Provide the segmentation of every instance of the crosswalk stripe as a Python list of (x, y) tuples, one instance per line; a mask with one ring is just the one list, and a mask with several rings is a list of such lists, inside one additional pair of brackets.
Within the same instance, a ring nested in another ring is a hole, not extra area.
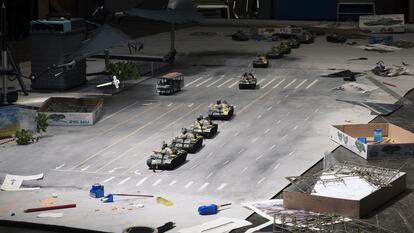
[(149, 178), (145, 177), (141, 179), (136, 185), (136, 186), (140, 186)]
[(295, 89), (297, 89), (301, 87), (307, 80), (306, 78), (305, 80), (303, 80), (300, 84), (295, 87)]
[(120, 185), (125, 183), (130, 179), (132, 178), (130, 177), (128, 177), (118, 183)]
[(228, 185), (225, 183), (224, 183), (220, 185), (217, 190), (221, 190)]
[(185, 85), (185, 87), (187, 87), (198, 81), (204, 77), (201, 77)]
[(235, 82), (229, 86), (227, 87), (229, 88), (231, 88), (240, 82), (238, 81)]
[(318, 79), (315, 80), (310, 84), (305, 88), (308, 89), (313, 86), (317, 81), (318, 83)]
[(205, 80), (195, 86), (195, 87), (199, 87), (205, 83), (212, 79), (213, 78), (209, 78)]
[(194, 183), (191, 181), (189, 182), (185, 185), (185, 188), (187, 189)]
[(292, 85), (295, 81), (296, 82), (297, 79), (295, 79), (293, 80), (284, 87), (283, 89), (285, 89)]
[(208, 182), (204, 183), (199, 189), (199, 191), (201, 191), (205, 189), (209, 184)]
[(162, 180), (163, 179), (159, 179), (153, 183), (153, 186), (155, 186), (159, 184)]
[(272, 89), (274, 89), (281, 85), (285, 80), (286, 79), (282, 79), (281, 81), (274, 86), (273, 87)]
[(210, 87), (216, 83), (223, 79), (224, 78), (218, 78), (218, 79), (211, 83), (206, 86), (206, 87)]
[(101, 182), (101, 183), (105, 183), (110, 181), (114, 179), (116, 177), (113, 176), (109, 178)]
[(265, 85), (264, 84), (262, 88), (265, 88), (266, 87), (276, 80), (277, 79), (273, 79), (267, 83)]
[(233, 80), (235, 78), (231, 78), (221, 84), (216, 87), (218, 88)]
[(175, 180), (171, 181), (169, 184), (170, 186), (174, 185), (177, 181)]
[(265, 81), (267, 79), (262, 79), (258, 81), (257, 84), (258, 85)]

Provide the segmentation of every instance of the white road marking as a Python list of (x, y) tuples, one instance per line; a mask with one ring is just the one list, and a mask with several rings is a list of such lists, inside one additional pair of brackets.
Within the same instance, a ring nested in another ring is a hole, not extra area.
[(170, 182), (169, 185), (170, 186), (172, 186), (178, 181), (174, 180)]
[(257, 184), (261, 184), (266, 178), (267, 177), (264, 177), (258, 181)]
[(297, 89), (301, 87), (306, 81), (307, 83), (307, 79), (303, 80), (300, 84), (295, 87), (295, 89)]
[(264, 134), (268, 134), (266, 133), (270, 132), (270, 129), (269, 128), (265, 130)]
[(280, 104), (281, 102), (281, 100), (278, 100), (276, 104)]
[(290, 86), (295, 82), (296, 82), (297, 79), (295, 79), (293, 80), (284, 87), (283, 89), (286, 89)]
[(287, 98), (291, 95), (288, 94), (284, 97)]
[(61, 165), (55, 168), (57, 170), (62, 168), (66, 165), (65, 164), (61, 164)]
[(204, 183), (199, 189), (199, 191), (201, 191), (205, 189), (209, 184), (208, 182)]
[(237, 81), (228, 86), (228, 88), (231, 88), (239, 83), (239, 81)]
[(213, 174), (213, 172), (211, 172), (211, 173), (207, 175), (205, 179), (206, 179), (210, 178)]
[(286, 116), (289, 116), (291, 112), (290, 111), (286, 113)]
[(206, 86), (206, 87), (210, 87), (216, 83), (223, 79), (224, 78), (218, 78), (218, 79), (211, 83)]
[(222, 147), (226, 145), (227, 143), (228, 142), (224, 142), (222, 145)]
[(260, 119), (262, 116), (262, 114), (261, 114), (257, 116), (257, 119)]
[(232, 136), (236, 136), (235, 137), (239, 135), (239, 132), (237, 132)]
[(224, 183), (220, 185), (217, 190), (221, 190), (228, 185), (225, 183)]
[(117, 169), (122, 168), (124, 167), (116, 167), (108, 171), (108, 173), (112, 173), (116, 171)]
[(258, 81), (257, 84), (258, 85), (265, 81), (267, 79), (262, 79)]
[(211, 152), (207, 155), (207, 159), (208, 158), (213, 155), (213, 152)]
[(294, 151), (291, 152), (287, 155), (290, 156), (294, 154), (296, 152)]
[(185, 87), (187, 87), (198, 81), (204, 77), (201, 77), (185, 85)]
[(282, 140), (287, 139), (285, 138), (289, 135), (285, 134), (282, 138)]
[(197, 164), (193, 166), (189, 169), (191, 170), (197, 167), (199, 164)]
[(241, 172), (240, 174), (243, 174), (248, 168), (249, 167), (245, 167)]
[(255, 160), (257, 161), (263, 157), (263, 153), (262, 155), (258, 156)]
[(297, 107), (296, 105), (296, 109), (298, 109), (302, 107), (302, 105), (298, 105)]
[(227, 83), (232, 81), (234, 78), (231, 78), (227, 80), (221, 84), (216, 87), (219, 88)]
[(191, 107), (195, 104), (193, 103), (192, 103), (187, 106), (190, 107)]
[(318, 109), (315, 109), (314, 113), (315, 111), (315, 113), (319, 112), (319, 108), (316, 108)]
[(118, 185), (121, 185), (125, 183), (130, 179), (132, 178), (130, 177), (128, 177), (118, 183)]
[(244, 151), (246, 150), (244, 149), (242, 149), (237, 153), (240, 154)]
[(293, 129), (293, 131), (297, 130), (299, 127), (297, 124)]
[(265, 88), (277, 79), (273, 79), (264, 85), (263, 86), (262, 88)]
[(193, 184), (193, 181), (189, 181), (191, 182), (188, 182), (185, 186), (186, 190), (187, 189)]
[(305, 88), (308, 89), (314, 85), (314, 84), (318, 82), (318, 79), (315, 80), (310, 84)]
[(273, 169), (274, 170), (276, 170), (280, 165), (280, 163), (278, 163), (278, 165), (277, 163)]
[(132, 103), (119, 110), (116, 112), (109, 115), (101, 120), (99, 121), (102, 122), (110, 118), (111, 118), (119, 113), (132, 106), (137, 104), (138, 102), (139, 101)]
[(142, 174), (138, 171), (140, 170), (136, 170), (135, 169), (134, 174), (139, 175), (140, 175)]
[(245, 126), (248, 127), (252, 126), (251, 125), (251, 123), (249, 123)]
[(162, 179), (159, 179), (153, 183), (153, 186), (157, 186), (161, 181), (162, 183)]
[(166, 106), (169, 107), (173, 105), (173, 103), (171, 103)]
[(277, 120), (276, 124), (280, 124), (281, 122), (281, 120)]
[(251, 143), (255, 143), (258, 139), (257, 137), (255, 138), (250, 141)]
[(277, 146), (275, 144), (273, 145), (269, 148), (271, 150), (275, 148)]
[(308, 121), (310, 118), (310, 116), (309, 116), (305, 118), (304, 121)]
[(141, 179), (136, 185), (136, 186), (140, 186), (149, 178), (145, 177)]
[(224, 162), (223, 165), (223, 166), (227, 165), (230, 161), (231, 160), (228, 160)]
[(81, 169), (81, 171), (85, 171), (89, 169), (88, 168), (91, 166), (89, 165)]
[(271, 88), (274, 89), (281, 85), (285, 80), (286, 79), (282, 79), (281, 81)]
[(101, 183), (105, 183), (110, 181), (114, 179), (116, 177), (113, 176), (111, 177), (110, 177), (107, 179), (101, 182)]
[(270, 111), (272, 108), (272, 106), (271, 106), (267, 108), (267, 111)]
[(212, 79), (213, 78), (209, 78), (205, 80), (195, 86), (195, 87), (199, 87), (205, 83)]
[(154, 103), (149, 102), (151, 103), (147, 103), (141, 104), (144, 106), (149, 106), (153, 104)]

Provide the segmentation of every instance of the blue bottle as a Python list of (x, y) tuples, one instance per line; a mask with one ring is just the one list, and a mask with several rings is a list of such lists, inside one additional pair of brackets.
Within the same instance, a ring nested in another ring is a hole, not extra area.
[(374, 129), (374, 138), (373, 136), (374, 140), (374, 143), (381, 143), (383, 138), (382, 133), (382, 129)]

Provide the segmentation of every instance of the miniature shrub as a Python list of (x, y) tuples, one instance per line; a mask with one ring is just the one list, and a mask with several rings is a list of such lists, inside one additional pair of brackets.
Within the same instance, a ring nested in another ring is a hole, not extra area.
[(131, 79), (135, 80), (140, 78), (140, 74), (136, 64), (135, 64), (131, 62), (118, 62), (114, 63), (110, 63), (106, 65), (106, 70), (117, 76), (118, 80), (122, 81), (127, 80), (131, 80)]
[(27, 145), (35, 141), (35, 140), (32, 134), (29, 130), (23, 129), (16, 131), (16, 141), (18, 145)]
[(42, 113), (38, 113), (35, 119), (37, 125), (36, 128), (37, 133), (46, 132), (47, 127), (49, 126), (47, 122), (48, 118), (46, 114)]

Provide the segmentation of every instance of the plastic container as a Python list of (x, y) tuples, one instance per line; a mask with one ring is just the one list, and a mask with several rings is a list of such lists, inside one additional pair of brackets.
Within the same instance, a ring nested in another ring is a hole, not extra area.
[(90, 196), (94, 198), (100, 198), (104, 197), (104, 186), (98, 183), (97, 183), (93, 185), (92, 186), (90, 190)]
[(374, 143), (381, 143), (383, 138), (382, 131), (382, 129), (374, 129), (374, 134), (373, 139), (374, 137)]
[(361, 137), (357, 138), (357, 140), (365, 144), (366, 144), (367, 140), (366, 141), (366, 137)]

